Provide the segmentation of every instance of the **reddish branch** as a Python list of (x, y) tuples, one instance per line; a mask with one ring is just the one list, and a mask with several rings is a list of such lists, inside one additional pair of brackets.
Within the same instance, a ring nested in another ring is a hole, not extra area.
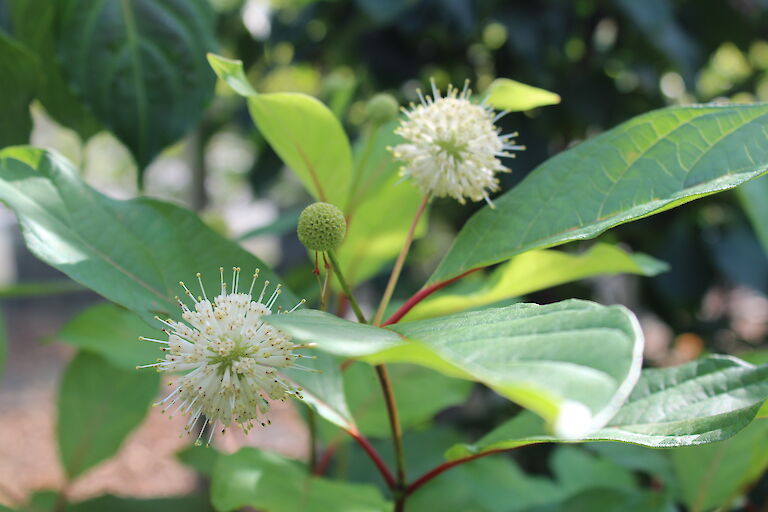
[(378, 469), (390, 489), (396, 489), (396, 481), (384, 462), (376, 450), (362, 434), (358, 433), (348, 432), (360, 445), (369, 456)]
[(449, 285), (465, 276), (478, 270), (483, 267), (479, 267), (465, 272), (455, 277), (445, 281), (439, 282), (423, 288), (410, 298), (388, 319), (381, 325), (383, 326), (390, 325), (398, 322), (415, 306), (420, 302), (433, 293)]
[(498, 449), (469, 456), (444, 463), (432, 469), (417, 479), (406, 488), (406, 495), (410, 495), (422, 486), (434, 478), (446, 471), (456, 466), (473, 460), (485, 456), (510, 450), (512, 449)]

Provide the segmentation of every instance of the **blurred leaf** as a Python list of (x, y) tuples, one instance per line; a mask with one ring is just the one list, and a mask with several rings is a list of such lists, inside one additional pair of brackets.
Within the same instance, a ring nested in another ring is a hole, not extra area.
[(550, 105), (559, 104), (561, 100), (560, 96), (554, 93), (509, 79), (503, 78), (499, 78), (493, 81), (486, 92), (488, 104), (495, 109), (513, 112), (530, 110), (538, 107)]
[[(393, 385), (401, 427), (407, 430), (424, 426), (440, 411), (450, 406), (460, 404), (466, 400), (472, 388), (472, 383), (464, 380), (449, 378), (418, 366), (397, 364), (387, 367)], [(384, 400), (373, 369), (369, 365), (353, 364), (344, 371), (344, 378), (346, 395), (354, 417), (361, 432), (367, 436), (385, 438), (391, 435), (391, 430)]]
[(34, 54), (22, 44), (0, 32), (0, 67), (3, 71), (3, 78), (0, 82), (0, 116), (4, 120), (0, 125), (0, 147), (28, 142), (32, 128), (32, 119), (29, 109), (30, 103), (34, 97), (37, 86), (38, 62)]
[[(400, 164), (394, 160), (387, 147), (394, 145), (401, 139), (393, 131), (398, 123), (392, 122), (373, 130), (355, 147), (356, 173), (347, 210), (348, 230), (344, 241), (337, 252), (340, 263), (349, 282), (353, 284), (363, 282), (380, 271), (386, 264), (394, 260), (399, 253), (422, 198), (420, 190), (409, 183), (402, 183), (398, 173)], [(426, 232), (428, 213), (424, 213), (418, 223), (414, 238), (420, 238)]]
[(76, 292), (81, 292), (86, 289), (77, 283), (70, 280), (56, 280), (58, 281), (36, 282), (13, 283), (7, 286), (0, 287), (0, 298), (8, 298), (31, 297), (42, 295), (48, 296)]
[(440, 282), (474, 268), (490, 265), (530, 250), (550, 247), (574, 240), (592, 238), (614, 226), (661, 212), (695, 199), (734, 187), (765, 172), (768, 165), (768, 140), (765, 136), (768, 114), (768, 104), (675, 107), (654, 111), (637, 117), (611, 130), (561, 153), (542, 164), (513, 189), (494, 200), (495, 208), (484, 207), (465, 224), (448, 253), (430, 279), (430, 283)]
[(597, 485), (592, 488), (581, 492), (559, 503), (529, 508), (524, 512), (559, 512), (563, 511), (574, 512), (672, 512), (677, 510), (674, 505), (665, 493), (643, 490), (628, 491), (619, 489), (605, 489)]
[(603, 458), (609, 460), (618, 465), (629, 470), (643, 472), (661, 481), (666, 489), (675, 489), (677, 485), (677, 479), (667, 451), (654, 449), (642, 446), (619, 442), (595, 442), (584, 445), (590, 450), (598, 454)]
[(752, 181), (737, 189), (741, 203), (749, 218), (753, 228), (761, 243), (766, 255), (768, 255), (768, 176)]
[(205, 53), (215, 48), (215, 15), (207, 0), (106, 0), (98, 3), (88, 0), (60, 0), (57, 14), (58, 28), (56, 49), (63, 71), (72, 87), (102, 123), (110, 129), (133, 153), (140, 173), (163, 149), (183, 136), (197, 123), (213, 94), (215, 77), (209, 70), (204, 58)]
[(571, 300), (549, 305), (517, 304), (507, 307), (392, 325), (385, 329), (349, 322), (329, 314), (310, 310), (270, 317), (267, 321), (301, 340), (318, 343), (318, 349), (340, 355), (360, 358), (372, 364), (388, 362), (408, 362), (432, 368), (451, 376), (482, 382), (507, 398), (535, 411), (558, 429), (563, 428), (570, 435), (583, 435), (582, 431), (600, 428), (612, 417), (627, 397), (639, 375), (643, 341), (637, 322), (632, 314), (620, 306), (607, 307), (584, 301)]
[(356, 6), (374, 21), (379, 24), (387, 24), (393, 22), (400, 16), (410, 7), (416, 3), (414, 0), (391, 0), (384, 2), (376, 0), (355, 0)]
[[(768, 397), (768, 365), (756, 367), (732, 357), (724, 356), (711, 356), (676, 367), (644, 370), (630, 397), (604, 428), (585, 437), (583, 441), (619, 441), (653, 447), (691, 446), (728, 439), (744, 428), (751, 422), (760, 406)], [(451, 448), (445, 456), (451, 460), (485, 452), (508, 449), (543, 442), (562, 442), (563, 440), (545, 434), (545, 427), (540, 418), (524, 412), (498, 427), (472, 445), (457, 445)]]
[(739, 223), (733, 225), (729, 224), (719, 229), (710, 228), (704, 230), (715, 263), (724, 276), (734, 283), (749, 287), (760, 292), (764, 295), (768, 295), (768, 252), (764, 251), (754, 234), (747, 226)]
[(193, 443), (176, 453), (178, 459), (185, 465), (195, 470), (199, 473), (208, 477), (212, 476), (215, 465), (219, 455), (219, 452), (207, 446), (197, 446)]
[[(28, 147), (14, 147), (0, 152), (0, 199), (15, 211), (29, 248), (37, 257), (105, 297), (139, 314), (159, 332), (159, 324), (152, 319), (155, 312), (170, 316), (179, 309), (172, 298), (179, 294), (179, 279), (194, 279), (196, 272), (201, 271), (209, 289), (216, 289), (219, 281), (218, 267), (261, 268), (260, 281), (280, 282), (279, 278), (259, 259), (213, 231), (189, 211), (161, 201), (144, 198), (126, 201), (113, 200), (97, 192), (82, 182), (73, 166), (60, 155)], [(327, 419), (346, 429), (355, 429), (344, 399), (341, 378), (335, 358), (318, 353), (318, 359), (306, 362), (323, 373), (285, 371), (288, 375), (303, 386), (305, 399)], [(298, 300), (286, 287), (275, 305), (284, 308), (292, 308)], [(148, 337), (153, 336), (152, 327), (144, 331)]]
[(680, 497), (690, 510), (695, 511), (711, 510), (721, 507), (725, 510), (741, 493), (745, 492), (750, 484), (759, 478), (768, 467), (768, 451), (764, 450), (768, 443), (768, 420), (756, 420), (738, 434), (725, 441), (704, 446), (678, 448), (670, 452), (680, 484)]
[(555, 449), (550, 462), (553, 473), (565, 492), (570, 496), (597, 486), (603, 488), (630, 491), (637, 489), (638, 485), (633, 474), (628, 470), (607, 459), (603, 459), (576, 446), (560, 446)]
[(37, 491), (32, 494), (29, 500), (29, 503), (21, 509), (24, 512), (46, 512), (53, 511), (57, 502), (58, 496), (58, 492), (54, 491)]
[(643, 254), (631, 254), (618, 247), (599, 242), (583, 253), (575, 254), (552, 250), (537, 250), (526, 252), (517, 256), (493, 271), (480, 289), (467, 294), (446, 292), (428, 299), (420, 303), (405, 316), (405, 320), (414, 320), (444, 315), (479, 307), (514, 297), (520, 296), (564, 283), (598, 275), (625, 273), (653, 276), (667, 270), (667, 264)]
[(47, 0), (11, 0), (10, 4), (12, 10), (14, 26), (14, 35), (26, 44), (36, 55), (40, 63), (38, 78), (37, 97), (43, 105), (50, 116), (68, 128), (75, 130), (83, 139), (87, 139), (101, 128), (91, 112), (73, 92), (63, 75), (63, 71), (56, 57), (57, 47), (56, 37), (57, 29), (57, 13), (60, 3)]
[(387, 512), (391, 510), (391, 504), (384, 500), (377, 489), (371, 485), (353, 484), (308, 475), (307, 467), (296, 461), (285, 458), (275, 453), (261, 451), (254, 448), (244, 448), (233, 454), (220, 456), (215, 466), (211, 490), (211, 497), (214, 507), (221, 512), (234, 510), (248, 506), (273, 512), (295, 512), (299, 510), (306, 512), (325, 512), (331, 510), (335, 512)]
[(327, 107), (315, 98), (299, 93), (281, 93), (259, 94), (251, 86), (244, 74), (241, 61), (228, 59), (209, 53), (208, 60), (216, 74), (239, 94), (246, 97), (251, 115), (259, 130), (286, 165), (294, 171), (310, 194), (318, 200), (332, 203), (342, 208), (345, 206), (351, 179), (352, 167), (351, 151), (347, 137), (339, 121)]
[(56, 339), (74, 346), (80, 350), (99, 355), (118, 367), (135, 371), (136, 366), (146, 364), (164, 356), (158, 344), (138, 340), (139, 336), (147, 335), (148, 329), (147, 324), (134, 313), (109, 303), (101, 303), (88, 308), (66, 323), (55, 336)]
[(97, 498), (75, 504), (67, 507), (67, 512), (209, 512), (213, 511), (206, 496), (188, 496), (167, 498), (145, 499), (128, 498), (106, 495)]
[(651, 0), (640, 2), (629, 0), (616, 0), (616, 4), (623, 10), (632, 23), (645, 33), (648, 43), (654, 46), (675, 63), (689, 81), (693, 79), (699, 63), (699, 50), (696, 43), (681, 27), (675, 19), (674, 12), (675, 4), (667, 0)]
[(139, 372), (116, 367), (98, 355), (81, 352), (67, 366), (59, 389), (57, 435), (62, 463), (68, 477), (73, 479), (100, 462), (114, 455), (125, 439), (144, 419), (151, 401), (158, 394), (159, 376), (156, 372)]

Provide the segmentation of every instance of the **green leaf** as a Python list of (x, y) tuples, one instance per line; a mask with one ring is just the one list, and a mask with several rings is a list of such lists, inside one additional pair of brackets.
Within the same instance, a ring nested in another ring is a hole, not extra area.
[(13, 17), (14, 35), (34, 52), (39, 61), (38, 76), (37, 97), (44, 106), (49, 115), (65, 126), (76, 131), (83, 139), (87, 139), (101, 128), (90, 111), (74, 93), (63, 75), (63, 71), (56, 57), (57, 47), (56, 39), (57, 27), (57, 12), (60, 2), (53, 2), (49, 0), (11, 0), (10, 4)]
[(439, 316), (471, 309), (527, 294), (564, 283), (598, 275), (625, 273), (654, 276), (668, 269), (667, 265), (644, 254), (631, 254), (616, 246), (599, 242), (583, 253), (575, 254), (552, 250), (534, 250), (516, 256), (495, 270), (480, 289), (467, 294), (447, 292), (421, 302), (405, 316), (406, 321)]
[(339, 121), (327, 107), (315, 98), (301, 93), (280, 93), (258, 94), (245, 77), (241, 61), (228, 59), (210, 53), (207, 60), (218, 76), (238, 93), (246, 98), (251, 115), (259, 130), (286, 165), (296, 174), (310, 194), (316, 199), (345, 207), (352, 174), (352, 158), (349, 142)]
[(695, 199), (737, 186), (764, 173), (768, 164), (768, 139), (765, 134), (768, 117), (768, 104), (673, 107), (647, 113), (561, 153), (542, 164), (514, 188), (493, 201), (496, 208), (484, 207), (465, 224), (448, 253), (430, 279), (431, 283), (443, 281), (471, 269), (494, 264), (526, 251), (555, 246), (569, 241), (592, 238), (614, 226), (661, 212)]
[(208, 68), (204, 55), (215, 47), (215, 15), (207, 0), (107, 0), (99, 2), (88, 0), (62, 0), (59, 4), (56, 48), (61, 66), (71, 86), (93, 112), (132, 152), (140, 169), (145, 168), (159, 152), (189, 131), (199, 119), (213, 94), (215, 77)]
[[(363, 163), (358, 165), (361, 176), (358, 180), (347, 210), (348, 230), (344, 241), (337, 251), (340, 265), (345, 271), (345, 276), (352, 285), (362, 282), (375, 275), (388, 263), (394, 260), (400, 251), (422, 199), (421, 191), (410, 183), (402, 183), (398, 171), (400, 164), (394, 160), (386, 148), (396, 144), (400, 138), (392, 132), (397, 124), (391, 123), (380, 128), (368, 137), (374, 137), (368, 156), (364, 147), (358, 157)], [(417, 239), (426, 234), (428, 212), (424, 212), (420, 219), (413, 237)]]
[[(126, 201), (113, 200), (97, 192), (82, 182), (71, 164), (58, 154), (27, 147), (15, 147), (0, 151), (0, 197), (16, 214), (28, 247), (37, 257), (105, 297), (139, 314), (158, 331), (161, 326), (153, 318), (155, 313), (179, 316), (173, 297), (180, 294), (179, 280), (193, 280), (196, 272), (202, 272), (205, 285), (211, 291), (218, 287), (218, 267), (226, 268), (261, 269), (259, 285), (266, 279), (273, 283), (281, 281), (263, 262), (234, 243), (223, 238), (208, 227), (189, 211), (165, 202), (144, 198)], [(340, 373), (334, 358), (318, 353), (318, 359), (305, 364), (324, 371), (320, 374), (290, 371), (285, 372), (304, 387), (306, 401), (316, 407), (323, 416), (345, 429), (354, 430), (354, 425), (344, 400)], [(276, 306), (292, 308), (298, 300), (284, 287)], [(151, 338), (153, 331), (148, 327), (144, 334)]]
[(525, 509), (525, 512), (559, 512), (563, 511), (576, 512), (668, 512), (676, 509), (666, 493), (647, 490), (637, 490), (629, 491), (617, 489), (609, 489), (601, 488), (597, 482), (595, 487), (581, 492), (559, 503)]
[[(389, 366), (388, 370), (394, 390), (401, 427), (406, 430), (425, 426), (438, 412), (450, 406), (466, 401), (473, 384), (464, 380), (449, 378), (418, 366), (397, 364)], [(392, 434), (385, 403), (373, 369), (369, 365), (353, 364), (344, 371), (345, 392), (351, 409), (360, 431), (368, 437), (386, 438)]]
[(489, 105), (498, 110), (504, 110), (512, 112), (530, 110), (538, 107), (550, 105), (559, 104), (561, 100), (560, 96), (554, 93), (509, 79), (503, 78), (498, 78), (492, 82), (487, 91), (487, 101)]
[(722, 506), (724, 511), (730, 509), (729, 505), (755, 481), (760, 477), (768, 466), (768, 453), (764, 448), (768, 442), (768, 420), (756, 420), (732, 438), (722, 442), (704, 446), (678, 448), (672, 451), (671, 455), (680, 485), (680, 497), (691, 511), (711, 510)]
[(304, 512), (324, 512), (331, 510), (338, 512), (382, 512), (391, 510), (391, 504), (384, 500), (377, 489), (371, 485), (354, 484), (310, 476), (306, 467), (299, 463), (274, 453), (265, 452), (252, 448), (244, 448), (233, 454), (220, 456), (215, 466), (211, 489), (211, 499), (216, 510), (223, 512), (249, 507), (277, 512), (294, 512), (300, 510)]
[(739, 199), (751, 222), (752, 226), (766, 253), (768, 256), (768, 177), (763, 177), (759, 179), (751, 181), (738, 189)]
[[(768, 365), (754, 366), (729, 356), (710, 356), (677, 367), (644, 370), (630, 397), (605, 427), (583, 438), (582, 441), (619, 441), (653, 447), (691, 446), (724, 440), (736, 434), (751, 422), (760, 406), (768, 397)], [(561, 442), (566, 441), (547, 434), (542, 420), (530, 414), (523, 413), (501, 425), (472, 445), (458, 445), (451, 448), (445, 456), (450, 459), (544, 442)]]
[(325, 313), (310, 310), (268, 318), (269, 322), (299, 339), (317, 343), (319, 349), (339, 355), (359, 358), (374, 364), (389, 362), (408, 362), (430, 367), (451, 376), (482, 382), (504, 396), (541, 415), (559, 431), (572, 435), (574, 431), (593, 430), (602, 427), (615, 413), (627, 397), (639, 375), (643, 341), (637, 322), (632, 314), (620, 306), (607, 307), (584, 301), (570, 300), (551, 305), (517, 304), (507, 307), (460, 314), (428, 320), (396, 324), (385, 329), (349, 322)]
[(118, 367), (134, 371), (136, 366), (146, 364), (164, 356), (157, 344), (139, 341), (137, 337), (147, 335), (148, 329), (146, 322), (132, 312), (108, 303), (93, 305), (76, 316), (64, 325), (54, 338), (74, 346), (80, 350), (96, 354)]
[(205, 496), (188, 496), (167, 498), (145, 499), (128, 498), (107, 495), (72, 505), (67, 508), (67, 512), (192, 512), (212, 512), (213, 510)]
[(219, 452), (207, 446), (198, 446), (192, 443), (176, 454), (177, 458), (185, 465), (192, 468), (202, 475), (210, 478), (213, 474), (213, 470), (219, 455)]
[(22, 44), (0, 32), (0, 69), (4, 70), (3, 78), (0, 82), (0, 117), (4, 120), (0, 125), (0, 147), (28, 142), (32, 127), (32, 122), (29, 106), (36, 92), (38, 79), (38, 63), (34, 54)]
[(159, 375), (155, 372), (138, 372), (117, 367), (97, 355), (81, 352), (69, 364), (64, 374), (59, 391), (57, 435), (62, 463), (68, 477), (73, 479), (98, 463), (114, 455), (128, 434), (141, 423), (147, 412), (151, 400), (156, 396), (159, 386)]
[(582, 449), (574, 446), (560, 446), (555, 450), (550, 462), (551, 468), (553, 473), (565, 492), (570, 495), (592, 488), (598, 485), (602, 488), (606, 488), (631, 491), (639, 487), (632, 472), (607, 459), (601, 458)]

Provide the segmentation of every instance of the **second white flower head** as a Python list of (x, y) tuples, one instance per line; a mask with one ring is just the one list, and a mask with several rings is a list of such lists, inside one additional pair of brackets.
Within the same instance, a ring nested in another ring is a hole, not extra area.
[(432, 82), (433, 95), (424, 97), (419, 90), (420, 104), (412, 104), (411, 109), (405, 111), (407, 117), (395, 131), (407, 141), (390, 149), (395, 157), (405, 163), (400, 172), (405, 177), (410, 178), (427, 194), (439, 197), (451, 196), (464, 205), (466, 197), (473, 201), (485, 200), (490, 203), (489, 193), (498, 189), (497, 172), (510, 172), (501, 162), (500, 158), (514, 156), (508, 151), (523, 150), (523, 146), (514, 145), (515, 133), (502, 135), (494, 123), (506, 113), (495, 114), (492, 108), (483, 103), (477, 104), (470, 101), (471, 92), (467, 82), (461, 91), (450, 85), (444, 97)]

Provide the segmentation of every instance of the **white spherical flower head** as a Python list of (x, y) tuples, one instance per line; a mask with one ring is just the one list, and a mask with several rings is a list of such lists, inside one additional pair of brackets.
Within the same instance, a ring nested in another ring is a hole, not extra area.
[[(257, 298), (251, 297), (258, 274), (257, 270), (247, 293), (239, 292), (239, 268), (233, 268), (231, 292), (227, 293), (222, 267), (220, 294), (211, 301), (207, 297), (199, 272), (197, 276), (202, 295), (196, 298), (182, 282), (186, 294), (194, 304), (192, 309), (180, 300), (183, 322), (158, 319), (167, 327), (162, 330), (168, 337), (167, 341), (141, 337), (141, 340), (164, 344), (165, 358), (156, 363), (145, 365), (138, 368), (155, 367), (162, 372), (184, 372), (172, 385), (174, 389), (162, 400), (154, 405), (162, 405), (164, 411), (180, 412), (189, 417), (185, 430), (190, 433), (199, 418), (205, 417), (205, 427), (210, 425), (208, 443), (219, 424), (223, 430), (232, 423), (240, 425), (246, 433), (253, 427), (255, 422), (265, 425), (269, 423), (265, 416), (269, 409), (267, 398), (285, 400), (289, 395), (301, 399), (301, 389), (279, 374), (279, 369), (296, 368), (313, 371), (296, 363), (302, 356), (294, 351), (309, 346), (293, 344), (288, 335), (262, 321), (263, 317), (272, 314), (272, 309), (281, 291), (280, 284), (268, 294), (269, 281), (265, 282)], [(205, 428), (201, 428), (197, 440), (199, 444)], [(290, 311), (303, 304), (303, 300)]]
[(406, 117), (394, 132), (404, 138), (405, 142), (390, 149), (395, 158), (404, 162), (400, 175), (412, 179), (426, 194), (440, 197), (451, 196), (463, 204), (467, 198), (473, 201), (485, 200), (491, 205), (489, 193), (499, 189), (496, 173), (510, 171), (501, 163), (500, 158), (514, 156), (510, 151), (523, 150), (523, 146), (515, 145), (512, 139), (517, 133), (502, 135), (495, 124), (506, 112), (497, 115), (484, 101), (478, 104), (470, 101), (471, 92), (468, 80), (461, 91), (451, 86), (443, 97), (432, 80), (433, 95), (424, 97), (419, 90), (420, 105), (412, 104), (410, 110), (404, 110)]

